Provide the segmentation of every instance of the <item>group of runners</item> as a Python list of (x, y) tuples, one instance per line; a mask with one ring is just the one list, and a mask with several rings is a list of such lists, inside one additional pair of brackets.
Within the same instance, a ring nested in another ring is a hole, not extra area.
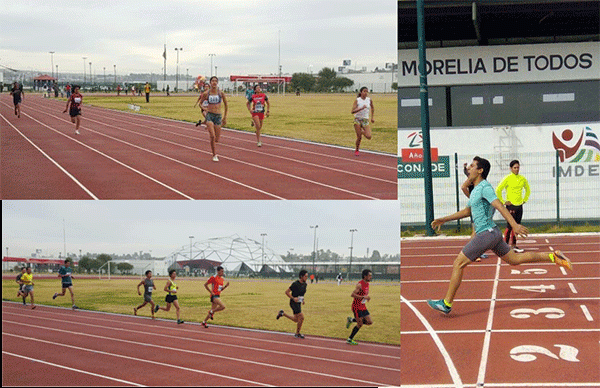
[[(204, 87), (194, 106), (200, 105), (202, 117), (196, 124), (205, 126), (209, 134), (213, 162), (219, 162), (216, 146), (220, 139), (222, 127), (227, 124), (228, 105), (225, 93), (218, 88), (218, 78), (214, 75)], [(363, 137), (369, 140), (372, 138), (371, 124), (374, 123), (374, 104), (368, 95), (369, 91), (367, 87), (362, 87), (353, 103), (351, 112), (354, 116), (354, 126), (356, 137), (354, 155), (360, 156), (359, 148)], [(270, 115), (270, 103), (268, 97), (257, 83), (246, 96), (247, 101), (246, 106), (252, 118), (251, 124), (255, 129), (257, 146), (262, 148), (261, 134), (264, 118)], [(64, 113), (68, 112), (72, 122), (75, 126), (75, 134), (80, 134), (82, 96), (79, 85), (73, 85), (72, 94), (68, 97)], [(16, 81), (11, 91), (15, 108), (15, 115), (20, 116), (20, 106), (23, 99), (23, 87)], [(149, 102), (149, 91), (146, 95), (147, 102)], [(150, 86), (146, 85), (146, 90)]]
[[(168, 279), (163, 289), (167, 294), (165, 298), (165, 306), (163, 307), (153, 301), (152, 294), (156, 288), (154, 283), (152, 271), (148, 270), (145, 274), (145, 278), (137, 284), (138, 295), (142, 295), (140, 287), (144, 286), (143, 302), (132, 309), (135, 316), (140, 309), (149, 304), (151, 309), (151, 318), (155, 320), (155, 314), (160, 310), (170, 312), (172, 304), (175, 308), (178, 324), (184, 323), (180, 314), (181, 310), (177, 295), (179, 288), (175, 281), (177, 276), (176, 270), (170, 270)], [(366, 304), (371, 299), (369, 295), (369, 284), (372, 278), (372, 271), (366, 268), (362, 273), (362, 279), (357, 284), (350, 296), (353, 298), (351, 309), (354, 316), (346, 318), (346, 326), (347, 330), (354, 322), (356, 324), (346, 342), (352, 345), (357, 345), (353, 338), (363, 325), (369, 325), (373, 323)], [(298, 278), (285, 290), (285, 294), (289, 299), (289, 304), (292, 311), (292, 316), (281, 310), (276, 314), (276, 319), (285, 317), (296, 323), (296, 338), (304, 339), (306, 337), (300, 332), (305, 318), (301, 308), (305, 303), (305, 296), (307, 288), (308, 271), (300, 270)], [(210, 327), (206, 321), (214, 319), (215, 313), (225, 310), (226, 306), (221, 299), (221, 293), (231, 284), (224, 279), (224, 270), (223, 266), (218, 266), (216, 275), (212, 276), (203, 284), (210, 295), (211, 307), (201, 325), (205, 328)], [(31, 296), (31, 308), (35, 309), (33, 290), (33, 276), (31, 267), (23, 267), (21, 273), (17, 276), (16, 280), (19, 285), (17, 296), (23, 298), (23, 304), (26, 305), (26, 297)], [(75, 298), (73, 290), (71, 260), (67, 259), (58, 271), (58, 275), (61, 279), (62, 292), (53, 294), (52, 300), (65, 295), (67, 290), (71, 291), (72, 309), (79, 309), (75, 304)]]

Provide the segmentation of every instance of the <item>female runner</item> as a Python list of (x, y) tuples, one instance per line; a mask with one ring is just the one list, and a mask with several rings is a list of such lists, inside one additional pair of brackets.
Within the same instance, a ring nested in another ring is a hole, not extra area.
[(268, 98), (266, 94), (262, 93), (261, 89), (259, 85), (254, 85), (254, 93), (248, 97), (247, 104), (247, 110), (251, 113), (254, 126), (256, 130), (257, 146), (261, 148), (262, 144), (260, 138), (260, 132), (262, 128), (263, 122), (265, 115), (265, 102), (267, 106), (266, 115), (268, 118), (270, 109), (270, 104)]
[[(370, 123), (374, 123), (374, 106), (372, 101), (368, 95), (368, 88), (363, 86), (360, 90), (356, 100), (354, 101), (351, 113), (354, 114), (354, 127), (357, 135), (356, 141), (355, 156), (359, 156), (359, 147), (363, 136), (370, 140), (372, 135), (371, 132)], [(369, 118), (369, 110), (370, 112), (370, 121)]]
[[(226, 121), (228, 109), (226, 97), (224, 93), (218, 89), (218, 78), (214, 76), (210, 78), (210, 89), (202, 94), (199, 102), (201, 106), (204, 101), (208, 100), (208, 105), (206, 109), (206, 126), (210, 136), (211, 148), (214, 162), (218, 162), (219, 160), (216, 153), (216, 143), (219, 141), (222, 125), (226, 125)], [(224, 111), (221, 115), (221, 104), (224, 104)]]

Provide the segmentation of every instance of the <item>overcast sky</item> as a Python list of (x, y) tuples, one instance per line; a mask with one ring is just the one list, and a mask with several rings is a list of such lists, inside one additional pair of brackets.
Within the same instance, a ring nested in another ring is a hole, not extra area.
[(176, 74), (176, 47), (184, 49), (179, 55), (180, 74), (210, 75), (210, 53), (219, 76), (234, 74), (269, 74), (278, 72), (280, 40), (281, 65), (284, 73), (318, 71), (324, 67), (338, 68), (346, 58), (352, 60), (351, 67), (372, 69), (385, 66), (386, 62), (397, 62), (397, 4), (395, 0), (268, 0), (254, 1), (244, 0), (210, 1), (188, 0), (124, 0), (118, 1), (92, 0), (20, 0), (4, 2), (1, 8), (2, 30), (0, 37), (0, 65), (22, 70), (37, 70), (50, 74), (52, 67), (51, 51), (59, 72), (83, 72), (84, 56), (88, 73), (90, 61), (95, 75), (113, 74), (115, 65), (118, 74), (162, 72), (164, 43), (167, 45), (167, 73)]
[(328, 249), (348, 257), (351, 240), (350, 229), (355, 229), (353, 256), (363, 256), (376, 249), (382, 254), (399, 254), (400, 209), (397, 201), (186, 201), (2, 201), (2, 256), (6, 255), (6, 247), (10, 257), (27, 257), (37, 249), (56, 257), (62, 252), (65, 239), (67, 252), (75, 253), (84, 252), (127, 254), (141, 251), (151, 252), (154, 257), (164, 257), (190, 244), (189, 236), (194, 236), (194, 243), (213, 237), (224, 237), (236, 234), (260, 242), (262, 233), (266, 233), (265, 246), (284, 256), (293, 247), (292, 253), (309, 255), (313, 250), (314, 230), (310, 226), (318, 225), (317, 234), (319, 249)]

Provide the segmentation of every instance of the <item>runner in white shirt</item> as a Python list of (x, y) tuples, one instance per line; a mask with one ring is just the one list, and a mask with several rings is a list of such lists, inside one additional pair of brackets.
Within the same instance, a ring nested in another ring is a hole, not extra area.
[(371, 132), (370, 123), (374, 123), (374, 106), (372, 101), (368, 95), (368, 87), (362, 87), (353, 105), (351, 112), (354, 116), (354, 127), (357, 135), (356, 141), (355, 156), (359, 156), (359, 147), (363, 136), (370, 140), (372, 136)]

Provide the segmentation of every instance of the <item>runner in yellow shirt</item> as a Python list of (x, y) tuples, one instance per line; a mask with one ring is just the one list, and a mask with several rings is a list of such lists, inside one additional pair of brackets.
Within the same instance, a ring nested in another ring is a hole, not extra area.
[[(498, 198), (506, 207), (517, 223), (521, 224), (523, 212), (523, 204), (526, 203), (530, 195), (530, 187), (526, 178), (519, 174), (520, 168), (520, 164), (518, 160), (514, 160), (510, 162), (511, 173), (504, 178), (496, 188), (496, 194)], [(516, 243), (517, 237), (509, 223), (504, 234), (504, 239), (507, 244), (510, 244), (514, 251), (518, 253), (523, 252), (523, 249), (517, 248)], [(506, 200), (503, 199), (503, 190), (506, 189)], [(523, 190), (525, 190), (525, 194), (523, 197)]]
[(27, 267), (27, 271), (21, 276), (21, 280), (23, 284), (23, 289), (22, 293), (25, 298), (26, 298), (28, 294), (31, 298), (31, 308), (35, 310), (36, 307), (34, 303), (34, 298), (33, 285), (34, 287), (32, 269), (31, 267)]

